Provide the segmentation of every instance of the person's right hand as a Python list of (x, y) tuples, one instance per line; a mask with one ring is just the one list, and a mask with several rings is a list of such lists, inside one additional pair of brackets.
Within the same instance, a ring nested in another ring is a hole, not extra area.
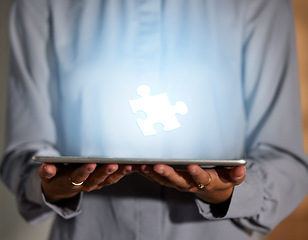
[[(38, 173), (42, 181), (42, 189), (46, 199), (49, 202), (55, 202), (76, 196), (79, 192), (89, 192), (95, 190), (100, 189), (105, 186), (113, 184), (117, 182), (126, 175), (130, 174), (132, 171), (132, 165), (128, 165), (118, 166), (118, 164), (106, 164), (98, 167), (95, 163), (87, 163), (75, 168), (70, 165), (57, 166), (53, 164), (48, 163), (44, 163), (39, 169)], [(74, 184), (83, 183), (79, 185), (74, 185)]]

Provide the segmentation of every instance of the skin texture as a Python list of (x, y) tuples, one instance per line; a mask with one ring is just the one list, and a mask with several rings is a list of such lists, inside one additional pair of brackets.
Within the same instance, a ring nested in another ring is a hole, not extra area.
[[(45, 163), (39, 168), (38, 173), (42, 181), (42, 188), (47, 201), (54, 203), (58, 201), (76, 196), (79, 192), (88, 192), (100, 189), (105, 186), (115, 184), (124, 177), (135, 171), (147, 178), (164, 186), (174, 188), (180, 191), (187, 192), (191, 192), (195, 193), (197, 197), (209, 203), (216, 204), (224, 202), (230, 198), (233, 192), (234, 186), (241, 184), (244, 180), (246, 175), (246, 169), (244, 166), (209, 169), (203, 169), (196, 165), (188, 165), (186, 170), (179, 169), (175, 169), (167, 165), (162, 164), (152, 165), (129, 165), (107, 164), (99, 166), (93, 163), (89, 163), (78, 166), (57, 166), (53, 164)], [(72, 181), (76, 183), (84, 183), (79, 186), (73, 186)], [(196, 186), (201, 183), (206, 186), (201, 189)]]

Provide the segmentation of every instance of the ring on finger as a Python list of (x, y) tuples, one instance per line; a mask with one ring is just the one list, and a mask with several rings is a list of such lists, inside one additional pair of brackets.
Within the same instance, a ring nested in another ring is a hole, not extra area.
[(85, 182), (83, 181), (79, 183), (77, 183), (73, 181), (72, 180), (70, 176), (69, 179), (70, 180), (72, 185), (76, 186), (80, 186)]
[(209, 176), (209, 179), (207, 184), (198, 183), (197, 186), (199, 189), (202, 189), (206, 187), (210, 184), (212, 180), (211, 176), (209, 172), (207, 172)]

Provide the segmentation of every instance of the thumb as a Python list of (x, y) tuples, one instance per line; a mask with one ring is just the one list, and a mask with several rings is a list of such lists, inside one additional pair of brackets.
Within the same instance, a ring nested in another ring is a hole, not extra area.
[(46, 182), (50, 182), (55, 175), (56, 175), (57, 171), (57, 169), (55, 165), (53, 164), (43, 163), (39, 169), (38, 171), (39, 177), (40, 177), (42, 181)]
[(231, 171), (230, 176), (232, 180), (232, 182), (236, 185), (237, 185), (241, 184), (244, 180), (246, 176), (246, 167), (244, 166), (236, 166), (238, 167), (234, 167)]

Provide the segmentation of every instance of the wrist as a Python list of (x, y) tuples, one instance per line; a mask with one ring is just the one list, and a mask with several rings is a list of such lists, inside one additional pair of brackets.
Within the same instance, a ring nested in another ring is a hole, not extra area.
[(53, 204), (60, 202), (67, 199), (74, 198), (77, 194), (78, 196), (78, 192), (73, 193), (69, 194), (62, 195), (54, 194), (52, 190), (49, 190), (49, 187), (45, 185), (49, 184), (47, 183), (42, 182), (41, 186), (42, 192), (44, 196), (46, 201)]
[(225, 202), (229, 200), (232, 195), (234, 188), (234, 186), (231, 186), (233, 187), (223, 190), (215, 190), (209, 191), (197, 192), (196, 195), (199, 199), (207, 203), (212, 204), (220, 204)]

